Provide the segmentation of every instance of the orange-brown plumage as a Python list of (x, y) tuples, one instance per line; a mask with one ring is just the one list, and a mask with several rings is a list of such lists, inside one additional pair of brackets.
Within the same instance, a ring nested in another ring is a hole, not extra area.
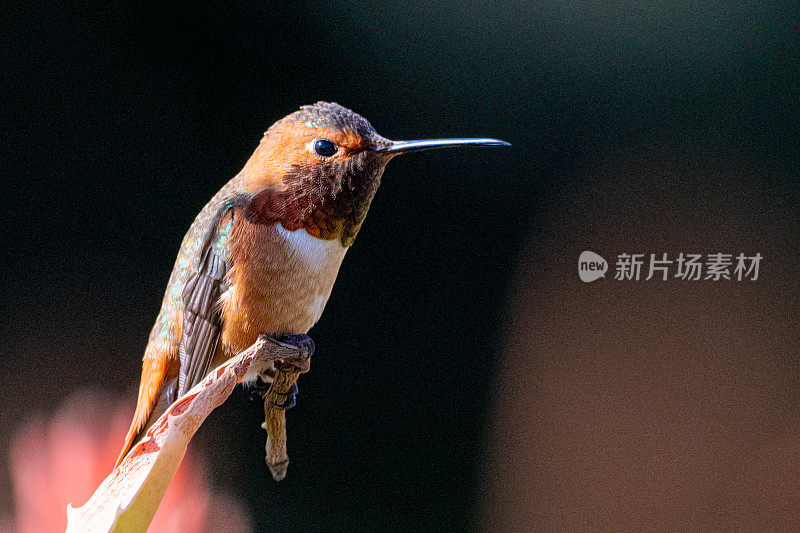
[[(169, 342), (150, 342), (145, 352), (143, 363), (136, 408), (131, 425), (125, 437), (123, 448), (115, 464), (119, 464), (133, 445), (136, 438), (147, 423), (156, 404), (163, 383), (177, 376), (179, 363), (177, 355), (178, 350), (177, 343)], [(173, 331), (172, 338), (180, 338), (178, 332), (180, 328), (181, 316), (174, 316), (172, 324)]]

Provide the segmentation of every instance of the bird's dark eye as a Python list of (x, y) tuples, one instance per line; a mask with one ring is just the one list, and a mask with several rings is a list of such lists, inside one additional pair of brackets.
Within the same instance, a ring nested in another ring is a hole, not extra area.
[(314, 146), (314, 150), (316, 154), (322, 157), (329, 157), (335, 154), (338, 149), (336, 145), (332, 141), (323, 138), (315, 141)]

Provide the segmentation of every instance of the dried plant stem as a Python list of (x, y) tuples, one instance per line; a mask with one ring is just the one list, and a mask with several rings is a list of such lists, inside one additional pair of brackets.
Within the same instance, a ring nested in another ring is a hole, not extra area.
[[(143, 532), (147, 530), (166, 489), (183, 457), (193, 435), (212, 410), (223, 403), (252, 366), (260, 367), (273, 361), (280, 369), (267, 396), (274, 392), (288, 392), (300, 372), (308, 371), (310, 355), (262, 334), (252, 346), (211, 372), (199, 383), (172, 404), (162, 416), (150, 427), (141, 441), (137, 443), (94, 493), (88, 502), (79, 508), (68, 507), (68, 532), (100, 532), (123, 531)], [(280, 439), (282, 443), (276, 450), (286, 453), (285, 416), (282, 410), (275, 408), (279, 424), (268, 435), (276, 442)], [(282, 478), (289, 459), (285, 459)], [(278, 479), (273, 469), (273, 476)]]
[(261, 427), (267, 431), (266, 454), (266, 462), (274, 479), (278, 481), (284, 479), (287, 471), (289, 460), (287, 453), (286, 421), (285, 410), (276, 407), (284, 402), (290, 390), (295, 383), (300, 373), (300, 369), (289, 365), (289, 368), (277, 370), (270, 388), (264, 398), (265, 420)]

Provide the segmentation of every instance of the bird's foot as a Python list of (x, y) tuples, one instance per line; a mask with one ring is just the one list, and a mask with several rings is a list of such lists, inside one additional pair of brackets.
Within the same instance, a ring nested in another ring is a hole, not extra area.
[(276, 403), (272, 404), (277, 408), (283, 410), (290, 409), (296, 405), (296, 395), (299, 393), (296, 381), (289, 390), (285, 393), (276, 393), (276, 395), (281, 396), (285, 399), (281, 404)]
[(293, 367), (297, 371), (304, 373), (310, 369), (310, 357), (313, 355), (315, 348), (313, 340), (307, 335), (303, 334), (292, 334), (278, 337), (274, 340), (297, 353), (276, 361), (276, 367), (287, 370)]
[(249, 383), (247, 388), (248, 394), (248, 398), (252, 401), (261, 400), (265, 397), (269, 390), (271, 386), (271, 381), (266, 381), (259, 375), (256, 380)]
[[(253, 384), (248, 396), (251, 401), (262, 400), (266, 397), (272, 384), (263, 380), (259, 376)], [(294, 383), (290, 389), (285, 393), (276, 392), (275, 395), (283, 397), (282, 403), (272, 403), (276, 408), (284, 410), (289, 409), (296, 405), (296, 396), (299, 391), (296, 383)]]

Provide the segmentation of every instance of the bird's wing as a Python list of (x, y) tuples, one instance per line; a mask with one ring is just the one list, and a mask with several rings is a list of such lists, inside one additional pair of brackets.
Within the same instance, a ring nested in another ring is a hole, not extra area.
[[(225, 275), (229, 269), (227, 260), (228, 236), (233, 225), (233, 202), (225, 202), (222, 207), (200, 215), (185, 237), (169, 287), (183, 287), (179, 297), (168, 290), (163, 307), (152, 333), (144, 358), (136, 410), (117, 464), (124, 458), (153, 415), (157, 416), (205, 376), (217, 346), (222, 324), (217, 302), (225, 287)], [(184, 270), (180, 265), (185, 261), (193, 263)], [(213, 229), (203, 231), (207, 226)]]
[(177, 388), (177, 397), (181, 396), (205, 377), (216, 350), (222, 326), (222, 319), (218, 303), (219, 298), (225, 288), (225, 277), (229, 269), (227, 259), (228, 237), (233, 224), (233, 210), (227, 210), (220, 214), (212, 227), (214, 228), (203, 244), (197, 265), (189, 274), (181, 294), (183, 305), (183, 315), (182, 336), (179, 349), (180, 365)]
[(231, 213), (218, 223), (216, 232), (207, 241), (202, 250), (198, 267), (189, 274), (181, 296), (184, 305), (182, 335), (179, 351), (180, 357), (180, 369), (178, 379), (177, 396), (181, 396), (205, 377), (215, 353), (221, 332), (222, 320), (217, 302), (223, 290), (224, 279), (229, 267), (224, 254), (226, 243), (220, 242), (228, 237), (221, 228), (230, 228), (233, 221)]

